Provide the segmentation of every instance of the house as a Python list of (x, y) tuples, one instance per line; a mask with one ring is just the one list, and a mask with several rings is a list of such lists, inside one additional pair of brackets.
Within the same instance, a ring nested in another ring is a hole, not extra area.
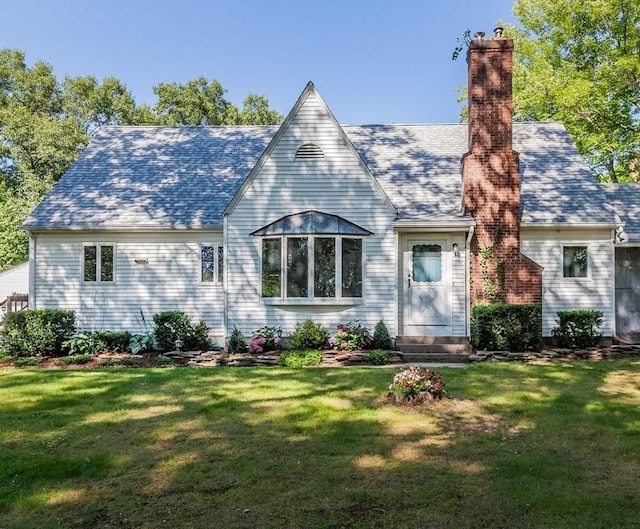
[(512, 123), (511, 77), (513, 42), (504, 38), (475, 39), (469, 49), (469, 124), (340, 125), (312, 83), (308, 83), (281, 126), (195, 127), (106, 127), (97, 132), (83, 154), (23, 224), (30, 236), (31, 279), (28, 293), (32, 308), (73, 308), (83, 329), (141, 330), (142, 316), (176, 308), (207, 322), (216, 340), (224, 340), (236, 326), (247, 335), (265, 325), (280, 326), (285, 334), (308, 317), (329, 327), (356, 319), (371, 329), (382, 319), (394, 336), (466, 339), (470, 334), (470, 311), (473, 304), (497, 300), (543, 304), (543, 334), (549, 336), (559, 310), (582, 308), (604, 312), (603, 335), (633, 337), (640, 331), (638, 281), (640, 232), (638, 188), (599, 185), (560, 123)]
[(21, 295), (27, 294), (29, 286), (29, 263), (25, 262), (14, 266), (4, 271), (0, 272), (0, 311), (9, 310), (7, 298), (16, 294)]

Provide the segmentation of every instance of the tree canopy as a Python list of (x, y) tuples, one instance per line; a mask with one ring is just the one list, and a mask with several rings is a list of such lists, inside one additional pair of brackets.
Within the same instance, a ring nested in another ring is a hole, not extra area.
[(515, 118), (519, 120), (557, 120), (563, 122), (583, 155), (603, 181), (621, 182), (640, 181), (640, 3), (635, 0), (517, 0), (513, 9), (522, 26), (508, 26), (508, 36), (515, 40), (514, 71), (514, 104)]
[(92, 134), (102, 125), (206, 125), (277, 124), (283, 117), (270, 107), (266, 97), (252, 93), (247, 95), (241, 109), (225, 98), (226, 91), (217, 80), (199, 77), (186, 83), (160, 83), (152, 88), (158, 99), (153, 106), (137, 104), (125, 84), (111, 76), (99, 82), (94, 76), (68, 77), (59, 82), (48, 62), (40, 61), (29, 67), (22, 51), (14, 49), (0, 49), (0, 271), (28, 259), (27, 236), (18, 229), (29, 212), (51, 188), (75, 160), (79, 151), (86, 146)]

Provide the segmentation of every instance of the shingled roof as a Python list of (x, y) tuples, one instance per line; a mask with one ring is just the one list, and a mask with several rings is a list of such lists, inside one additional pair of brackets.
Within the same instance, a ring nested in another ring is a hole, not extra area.
[[(273, 125), (228, 127), (103, 127), (93, 138), (78, 160), (26, 220), (24, 227), (29, 230), (52, 229), (121, 229), (206, 228), (221, 227), (223, 213), (277, 130)], [(381, 125), (344, 126), (344, 131), (397, 210), (399, 220), (418, 222), (460, 218), (461, 159), (467, 148), (467, 124)], [(606, 196), (560, 123), (514, 123), (514, 148), (520, 153), (522, 206), (522, 222), (535, 225), (574, 224), (609, 224), (614, 222), (613, 212), (604, 205)]]

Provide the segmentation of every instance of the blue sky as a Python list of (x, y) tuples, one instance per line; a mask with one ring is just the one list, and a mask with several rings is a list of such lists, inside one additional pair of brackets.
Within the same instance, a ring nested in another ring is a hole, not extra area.
[(492, 32), (498, 20), (515, 23), (511, 0), (393, 0), (268, 0), (11, 0), (3, 3), (0, 24), (0, 48), (16, 48), (25, 52), (29, 64), (41, 59), (51, 64), (57, 77), (91, 75), (100, 80), (113, 75), (126, 84), (138, 103), (155, 103), (152, 87), (160, 82), (184, 82), (197, 77), (215, 78), (228, 90), (227, 98), (239, 106), (247, 93), (254, 92), (268, 97), (271, 106), (285, 115), (311, 79), (341, 124), (437, 122), (458, 122), (459, 108), (455, 88), (466, 83), (466, 64), (463, 58), (451, 61), (452, 51), (465, 30)]

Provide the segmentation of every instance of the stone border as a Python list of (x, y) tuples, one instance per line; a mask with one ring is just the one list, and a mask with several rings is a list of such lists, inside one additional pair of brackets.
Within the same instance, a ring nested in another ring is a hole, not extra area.
[(640, 344), (632, 345), (617, 345), (579, 349), (553, 348), (544, 349), (539, 352), (534, 351), (524, 352), (490, 351), (477, 351), (468, 357), (470, 362), (499, 361), (529, 361), (542, 360), (546, 361), (563, 360), (575, 360), (579, 359), (592, 360), (599, 360), (640, 357)]

